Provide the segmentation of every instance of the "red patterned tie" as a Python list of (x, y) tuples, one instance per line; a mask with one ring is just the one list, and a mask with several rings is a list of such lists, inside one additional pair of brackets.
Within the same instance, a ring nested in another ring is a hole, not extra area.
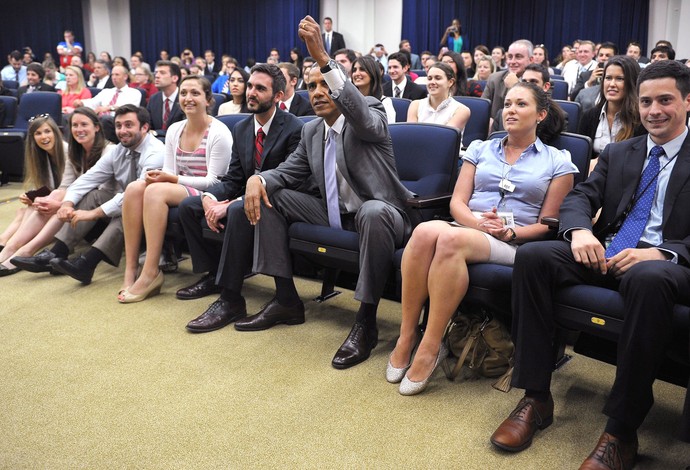
[(170, 100), (169, 98), (165, 98), (165, 102), (162, 129), (166, 130), (168, 126), (168, 120), (170, 116), (171, 109), (170, 104)]
[(285, 103), (281, 101), (279, 106), (281, 110), (285, 111), (287, 109)]
[(261, 168), (262, 158), (264, 139), (265, 134), (262, 128), (258, 128), (255, 144), (255, 164), (257, 170)]

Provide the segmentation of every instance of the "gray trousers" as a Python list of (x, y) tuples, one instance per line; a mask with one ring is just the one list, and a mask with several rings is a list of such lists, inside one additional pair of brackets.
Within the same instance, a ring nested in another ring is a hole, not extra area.
[[(108, 225), (92, 246), (100, 251), (105, 255), (108, 262), (114, 266), (118, 266), (121, 258), (124, 245), (124, 236), (121, 216), (110, 218)], [(98, 221), (84, 221), (79, 223), (73, 228), (69, 223), (65, 223), (58, 233), (56, 234), (56, 238), (66, 244), (71, 250), (88, 234)], [(74, 209), (81, 210), (89, 210), (97, 208), (114, 196), (114, 192), (111, 190), (95, 189), (86, 194)]]
[[(407, 218), (393, 206), (383, 201), (369, 200), (360, 207), (354, 218), (354, 229), (359, 235), (359, 275), (354, 298), (363, 303), (378, 304), (382, 294), (392, 266), (392, 258), (396, 249), (402, 246), (411, 229)], [(282, 189), (273, 193), (270, 198), (273, 209), (262, 206), (260, 219), (255, 231), (254, 256), (254, 271), (268, 275), (287, 278), (292, 278), (292, 265), (288, 245), (288, 226), (294, 222), (303, 222), (325, 226), (329, 225), (326, 205), (322, 199), (297, 191)]]

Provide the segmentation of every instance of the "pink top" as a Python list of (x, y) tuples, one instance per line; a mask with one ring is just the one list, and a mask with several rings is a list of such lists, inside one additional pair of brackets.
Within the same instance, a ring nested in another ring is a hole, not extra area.
[(92, 97), (89, 88), (84, 87), (80, 93), (69, 93), (65, 90), (59, 90), (59, 93), (62, 97), (62, 113), (69, 113), (73, 112), (74, 108), (73, 104), (75, 100), (79, 99), (80, 100), (88, 99)]

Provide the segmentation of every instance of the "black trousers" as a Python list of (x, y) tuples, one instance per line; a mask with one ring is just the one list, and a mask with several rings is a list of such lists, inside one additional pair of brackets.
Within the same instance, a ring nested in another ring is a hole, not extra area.
[(646, 261), (636, 264), (619, 280), (597, 273), (574, 261), (569, 242), (563, 241), (547, 241), (526, 244), (518, 249), (514, 267), (512, 293), (513, 324), (512, 333), (516, 348), (515, 356), (516, 362), (512, 383), (516, 387), (540, 391), (549, 391), (552, 371), (555, 359), (553, 349), (555, 326), (552, 309), (553, 297), (557, 288), (584, 283), (618, 289), (624, 298), (625, 312), (624, 327), (618, 342), (618, 362), (615, 380), (604, 409), (605, 414), (637, 429), (642, 423), (653, 403), (652, 385), (665, 356), (665, 352), (673, 334), (672, 310), (675, 303), (687, 303), (690, 299), (690, 269), (667, 261)]

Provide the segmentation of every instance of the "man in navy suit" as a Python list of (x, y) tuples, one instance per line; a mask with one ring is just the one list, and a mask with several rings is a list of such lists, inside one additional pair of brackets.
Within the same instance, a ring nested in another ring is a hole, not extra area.
[(278, 105), (282, 110), (287, 111), (296, 116), (314, 115), (313, 109), (310, 103), (300, 95), (294, 92), (295, 90), (299, 76), (299, 71), (298, 67), (291, 63), (281, 62), (278, 65), (286, 79), (286, 87), (284, 96)]
[(54, 87), (45, 83), (42, 81), (45, 75), (45, 71), (41, 65), (37, 63), (31, 63), (26, 67), (27, 71), (26, 73), (27, 77), (27, 84), (18, 88), (17, 93), (18, 102), (24, 94), (36, 91), (43, 91), (54, 92), (56, 91)]
[(428, 93), (426, 87), (415, 84), (407, 75), (410, 67), (408, 59), (405, 53), (397, 52), (392, 54), (388, 58), (388, 74), (392, 80), (383, 84), (383, 94), (390, 97), (403, 98), (413, 100), (425, 98)]
[(147, 108), (151, 116), (151, 128), (157, 136), (165, 136), (166, 131), (169, 126), (174, 123), (186, 118), (179, 105), (178, 94), (178, 84), (181, 79), (181, 74), (180, 67), (173, 62), (160, 60), (156, 64), (155, 75), (155, 79), (154, 83), (159, 91), (151, 96)]
[[(525, 389), (525, 395), (511, 414), (490, 438), (493, 444), (505, 450), (516, 452), (528, 448), (536, 431), (550, 426), (554, 416), (550, 384), (555, 358), (552, 347), (556, 327), (552, 313), (553, 295), (561, 286), (587, 284), (617, 289), (623, 297), (625, 309), (624, 325), (618, 343), (616, 378), (603, 409), (609, 420), (594, 450), (580, 469), (628, 469), (633, 467), (638, 447), (637, 431), (653, 404), (652, 386), (674, 333), (673, 308), (676, 303), (688, 304), (690, 300), (690, 186), (690, 139), (686, 122), (690, 104), (690, 69), (674, 61), (662, 61), (648, 66), (640, 73), (637, 84), (641, 122), (650, 134), (608, 145), (601, 154), (597, 165), (588, 179), (575, 187), (563, 202), (560, 212), (559, 240), (529, 243), (518, 250), (513, 273), (513, 336), (516, 346), (513, 386)], [(685, 415), (685, 439), (690, 439), (690, 421)], [(690, 412), (690, 402), (686, 393), (686, 413)], [(596, 225), (591, 223), (601, 209)]]
[[(251, 268), (254, 234), (254, 228), (249, 223), (244, 213), (243, 197), (247, 180), (257, 172), (277, 167), (298, 145), (303, 123), (296, 116), (276, 108), (284, 93), (285, 79), (280, 69), (273, 64), (258, 64), (253, 67), (246, 88), (248, 110), (254, 115), (235, 125), (231, 160), (227, 172), (218, 183), (199, 196), (187, 197), (179, 206), (180, 218), (190, 250), (194, 273), (208, 273), (195, 284), (179, 290), (176, 295), (180, 299), (194, 299), (220, 292), (221, 296), (200, 316), (187, 325), (188, 331), (198, 333), (216, 330), (246, 315), (244, 302), (239, 310), (233, 311), (225, 297), (228, 290), (241, 290), (244, 274)], [(215, 244), (204, 240), (202, 230), (206, 225), (215, 232), (225, 231), (222, 250)], [(264, 134), (262, 146), (257, 145), (260, 132)], [(257, 147), (263, 147), (259, 153)]]

